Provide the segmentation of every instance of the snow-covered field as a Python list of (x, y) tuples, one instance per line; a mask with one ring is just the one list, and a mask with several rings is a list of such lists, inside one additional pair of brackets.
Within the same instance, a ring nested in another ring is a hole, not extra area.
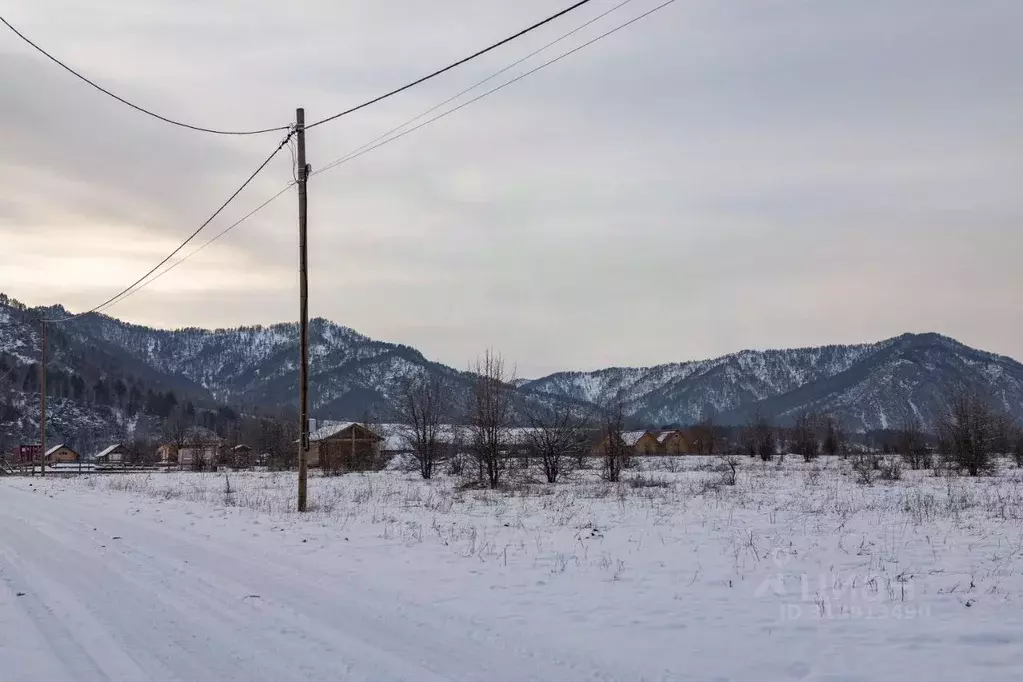
[(972, 479), (906, 471), (902, 481), (859, 485), (844, 461), (763, 463), (743, 460), (736, 486), (722, 485), (712, 459), (649, 460), (615, 486), (583, 471), (554, 486), (521, 482), (501, 492), (468, 489), (449, 476), (426, 482), (398, 471), (311, 479), (310, 500), (316, 510), (304, 516), (293, 513), (295, 475), (263, 473), (160, 473), (0, 479), (0, 679), (21, 681), (108, 680), (734, 680), (1023, 680), (1023, 472), (1007, 465), (994, 477)]

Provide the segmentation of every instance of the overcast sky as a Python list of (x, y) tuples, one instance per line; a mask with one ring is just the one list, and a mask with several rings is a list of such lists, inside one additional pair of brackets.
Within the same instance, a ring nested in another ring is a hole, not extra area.
[[(872, 341), (909, 331), (939, 331), (983, 349), (1023, 358), (1023, 118), (1023, 3), (1018, 0), (680, 0), (661, 11), (461, 111), (309, 181), (310, 311), (382, 340), (412, 344), (430, 357), (461, 368), (490, 345), (516, 364), (520, 375), (697, 359), (742, 349)], [(288, 124), (300, 104), (313, 121), (381, 93), (503, 37), (568, 4), (568, 0), (336, 0), (281, 2), (169, 0), (36, 0), (4, 4), (3, 16), (37, 42), (99, 82), (140, 104), (202, 126), (244, 128)], [(279, 134), (229, 139), (177, 129), (138, 114), (82, 84), (0, 28), (0, 289), (31, 305), (60, 302), (75, 311), (93, 307), (143, 274), (206, 218), (279, 142)], [(295, 320), (298, 312), (296, 200), (293, 189), (260, 214), (108, 313), (129, 321), (162, 326), (228, 326)], [(308, 158), (315, 170), (621, 2), (597, 0), (539, 32), (401, 96), (308, 133)], [(215, 224), (210, 236), (267, 199), (292, 178), (287, 149)], [(636, 0), (493, 82), (498, 83), (654, 6), (662, 0)]]

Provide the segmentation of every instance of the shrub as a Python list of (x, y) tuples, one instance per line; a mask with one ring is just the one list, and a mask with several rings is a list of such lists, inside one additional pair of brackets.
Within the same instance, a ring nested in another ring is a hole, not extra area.
[(881, 479), (887, 481), (897, 481), (901, 479), (902, 473), (900, 459), (893, 456), (887, 456), (879, 459), (878, 469)]
[(737, 477), (737, 471), (740, 461), (739, 455), (723, 455), (719, 457), (720, 463), (718, 467), (718, 471), (721, 476), (721, 482), (725, 485), (732, 486), (736, 485)]
[(966, 471), (971, 477), (992, 471), (995, 466), (993, 455), (999, 445), (1004, 445), (1008, 431), (1007, 417), (991, 406), (986, 396), (973, 386), (955, 390), (947, 400), (947, 405), (940, 421), (939, 427), (942, 456), (959, 471)]
[(870, 453), (860, 453), (852, 458), (852, 468), (855, 475), (857, 483), (864, 485), (872, 485), (875, 478), (876, 472), (879, 468), (879, 458), (876, 454)]

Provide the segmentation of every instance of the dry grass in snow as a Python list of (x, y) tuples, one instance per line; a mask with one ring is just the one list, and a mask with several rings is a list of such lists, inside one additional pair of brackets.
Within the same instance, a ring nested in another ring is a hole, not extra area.
[[(739, 461), (735, 485), (726, 485), (717, 459), (690, 458), (646, 460), (616, 484), (601, 482), (594, 471), (577, 471), (556, 485), (514, 480), (507, 490), (478, 490), (451, 476), (428, 481), (397, 471), (310, 479), (311, 514), (294, 514), (295, 474), (253, 473), (115, 475), (46, 481), (49, 488), (93, 494), (128, 493), (134, 504), (157, 507), (164, 520), (217, 533), (251, 533), (254, 542), (279, 542), (285, 551), (328, 559), (342, 552), (370, 573), (466, 614), (486, 614), (516, 627), (567, 628), (596, 651), (626, 637), (634, 651), (669, 664), (683, 651), (702, 652), (696, 670), (716, 674), (812, 677), (811, 672), (841, 670), (845, 676), (826, 679), (900, 679), (925, 673), (938, 680), (974, 669), (948, 666), (963, 656), (990, 657), (995, 680), (1023, 674), (1023, 647), (1009, 647), (1023, 627), (1023, 471), (1005, 464), (995, 476), (972, 479), (905, 470), (901, 480), (859, 485), (850, 461), (782, 462)], [(742, 660), (730, 656), (735, 640), (756, 648)]]

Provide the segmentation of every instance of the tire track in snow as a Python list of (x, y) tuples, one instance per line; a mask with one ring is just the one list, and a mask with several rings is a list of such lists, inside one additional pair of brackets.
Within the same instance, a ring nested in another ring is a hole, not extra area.
[[(100, 658), (116, 661), (127, 647), (149, 675), (93, 679), (216, 680), (252, 680), (361, 679), (373, 680), (396, 679), (422, 680), (623, 679), (629, 675), (545, 650), (522, 636), (508, 639), (486, 626), (411, 602), (367, 585), (355, 575), (341, 576), (248, 547), (218, 545), (189, 531), (167, 528), (154, 521), (88, 508), (88, 521), (82, 520), (83, 509), (19, 491), (27, 516), (4, 514), (0, 499), (0, 538), (11, 536), (19, 546), (40, 555), (24, 577), (33, 585), (35, 572), (60, 563), (73, 568), (48, 580), (62, 580), (82, 596), (54, 600), (61, 619), (75, 613), (95, 636), (82, 643), (84, 651), (107, 642)], [(64, 653), (77, 666), (74, 647)], [(9, 530), (15, 524), (24, 526), (23, 532)]]

